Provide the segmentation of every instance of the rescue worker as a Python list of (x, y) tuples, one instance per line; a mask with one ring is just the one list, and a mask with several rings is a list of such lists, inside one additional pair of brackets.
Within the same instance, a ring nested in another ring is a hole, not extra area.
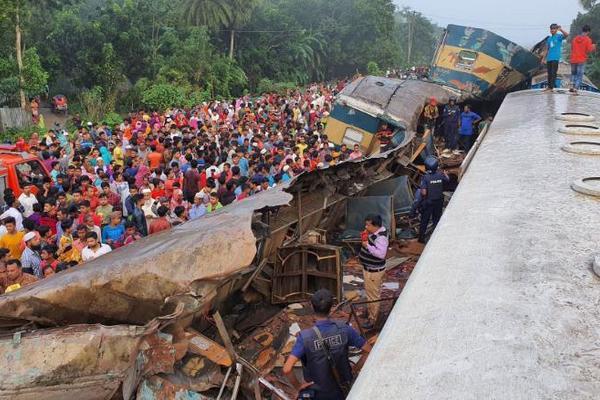
[(451, 97), (448, 104), (444, 107), (442, 115), (442, 123), (444, 127), (445, 148), (443, 151), (443, 155), (449, 155), (451, 152), (456, 155), (460, 153), (457, 149), (457, 136), (460, 124), (460, 116), (461, 112), (460, 109), (456, 103), (456, 98)]
[(435, 130), (437, 120), (439, 116), (439, 111), (437, 105), (437, 101), (435, 97), (431, 97), (428, 103), (425, 107), (423, 111), (423, 115), (425, 126), (426, 128), (430, 129), (433, 134), (434, 128)]
[(443, 193), (444, 183), (449, 181), (448, 175), (443, 171), (438, 171), (438, 161), (434, 156), (430, 156), (425, 159), (426, 174), (422, 179), (420, 187), (422, 200), (421, 207), (421, 216), (418, 241), (425, 244), (425, 237), (430, 218), (433, 222), (433, 230), (437, 226), (442, 214), (444, 197)]
[(368, 321), (362, 326), (366, 329), (373, 329), (379, 315), (380, 303), (375, 301), (380, 299), (381, 286), (385, 272), (385, 261), (389, 243), (388, 234), (386, 229), (383, 224), (381, 215), (368, 215), (365, 220), (365, 230), (362, 235), (362, 245), (359, 254), (359, 259), (363, 267), (363, 274), (366, 297), (367, 301), (372, 302), (367, 305)]
[[(329, 316), (334, 300), (332, 293), (326, 289), (320, 289), (311, 297), (311, 303), (316, 316), (315, 325), (298, 333), (295, 344), (283, 367), (283, 372), (300, 394), (295, 398), (323, 400), (343, 400), (348, 393), (352, 380), (352, 369), (348, 358), (349, 346), (361, 349), (363, 353), (356, 367), (358, 371), (361, 367), (371, 349), (370, 344), (354, 329), (344, 322), (332, 320)], [(300, 382), (294, 374), (293, 369), (298, 360), (302, 361), (304, 382)]]

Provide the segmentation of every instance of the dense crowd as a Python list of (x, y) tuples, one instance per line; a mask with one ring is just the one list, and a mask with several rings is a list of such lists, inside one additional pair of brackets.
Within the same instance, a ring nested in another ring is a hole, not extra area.
[(0, 292), (9, 292), (35, 281), (93, 259), (148, 235), (163, 231), (189, 220), (200, 218), (209, 213), (290, 180), (298, 174), (364, 156), (357, 147), (350, 149), (332, 144), (323, 133), (335, 94), (344, 87), (344, 81), (333, 85), (317, 85), (285, 95), (267, 94), (257, 98), (243, 97), (230, 102), (220, 101), (205, 103), (189, 109), (171, 109), (161, 113), (143, 110), (130, 114), (119, 126), (109, 126), (73, 117), (73, 132), (56, 126), (41, 137), (34, 134), (28, 141), (17, 143), (18, 147), (40, 158), (50, 174), (36, 180), (36, 171), (29, 171), (21, 194), (17, 197), (11, 189), (5, 189), (0, 231)]

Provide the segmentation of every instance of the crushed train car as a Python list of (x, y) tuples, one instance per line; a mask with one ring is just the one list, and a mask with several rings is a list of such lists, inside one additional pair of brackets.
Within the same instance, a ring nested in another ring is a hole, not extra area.
[(460, 97), (460, 92), (434, 83), (417, 80), (403, 80), (372, 76), (358, 78), (347, 86), (338, 94), (326, 127), (325, 133), (330, 141), (338, 145), (344, 144), (351, 148), (358, 143), (364, 154), (374, 154), (380, 152), (381, 139), (376, 135), (383, 125), (387, 125), (391, 133), (391, 147), (403, 146), (409, 143), (413, 139), (421, 113), (428, 99), (434, 96), (441, 104), (446, 103), (450, 97)]
[(540, 66), (541, 59), (530, 51), (492, 32), (478, 28), (455, 25), (448, 25), (444, 33), (433, 60), (431, 68), (431, 79), (436, 82), (453, 87), (468, 95), (485, 100), (494, 99), (525, 83)]

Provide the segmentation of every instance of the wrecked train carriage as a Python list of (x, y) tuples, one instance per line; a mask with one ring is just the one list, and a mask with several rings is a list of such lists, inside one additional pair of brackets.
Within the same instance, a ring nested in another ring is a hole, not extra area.
[(460, 97), (460, 92), (451, 88), (428, 82), (416, 80), (403, 80), (372, 76), (365, 76), (357, 79), (344, 88), (337, 97), (325, 130), (329, 140), (337, 145), (346, 144), (350, 149), (357, 143), (364, 154), (375, 154), (380, 152), (380, 141), (377, 134), (382, 125), (386, 123), (392, 132), (391, 142), (393, 147), (404, 147), (414, 140), (419, 120), (424, 107), (429, 98), (434, 97), (441, 103), (446, 103), (450, 97)]
[(540, 58), (526, 49), (492, 32), (483, 29), (465, 26), (453, 25), (448, 25), (437, 49), (431, 68), (431, 79), (435, 82), (450, 86), (467, 95), (484, 100), (491, 100), (499, 97), (525, 83), (540, 66)]

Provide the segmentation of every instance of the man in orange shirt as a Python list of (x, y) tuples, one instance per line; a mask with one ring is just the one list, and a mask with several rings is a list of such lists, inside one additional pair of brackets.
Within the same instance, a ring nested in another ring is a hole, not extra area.
[(16, 226), (16, 222), (14, 217), (9, 216), (4, 219), (4, 223), (7, 233), (0, 237), (0, 247), (5, 248), (9, 250), (9, 258), (14, 259), (20, 259), (22, 251), (21, 247), (21, 243), (23, 239), (24, 233), (23, 231), (17, 231)]
[(588, 54), (595, 51), (596, 47), (590, 38), (591, 30), (590, 25), (584, 25), (582, 28), (582, 33), (573, 39), (571, 49), (571, 57), (570, 61), (571, 65), (571, 80), (572, 86), (569, 92), (576, 93), (582, 82), (585, 70), (585, 62), (586, 64)]
[(147, 155), (147, 159), (149, 163), (149, 168), (153, 171), (161, 166), (160, 165), (160, 164), (163, 158), (161, 153), (157, 152), (157, 149), (155, 145), (150, 145), (151, 152)]

